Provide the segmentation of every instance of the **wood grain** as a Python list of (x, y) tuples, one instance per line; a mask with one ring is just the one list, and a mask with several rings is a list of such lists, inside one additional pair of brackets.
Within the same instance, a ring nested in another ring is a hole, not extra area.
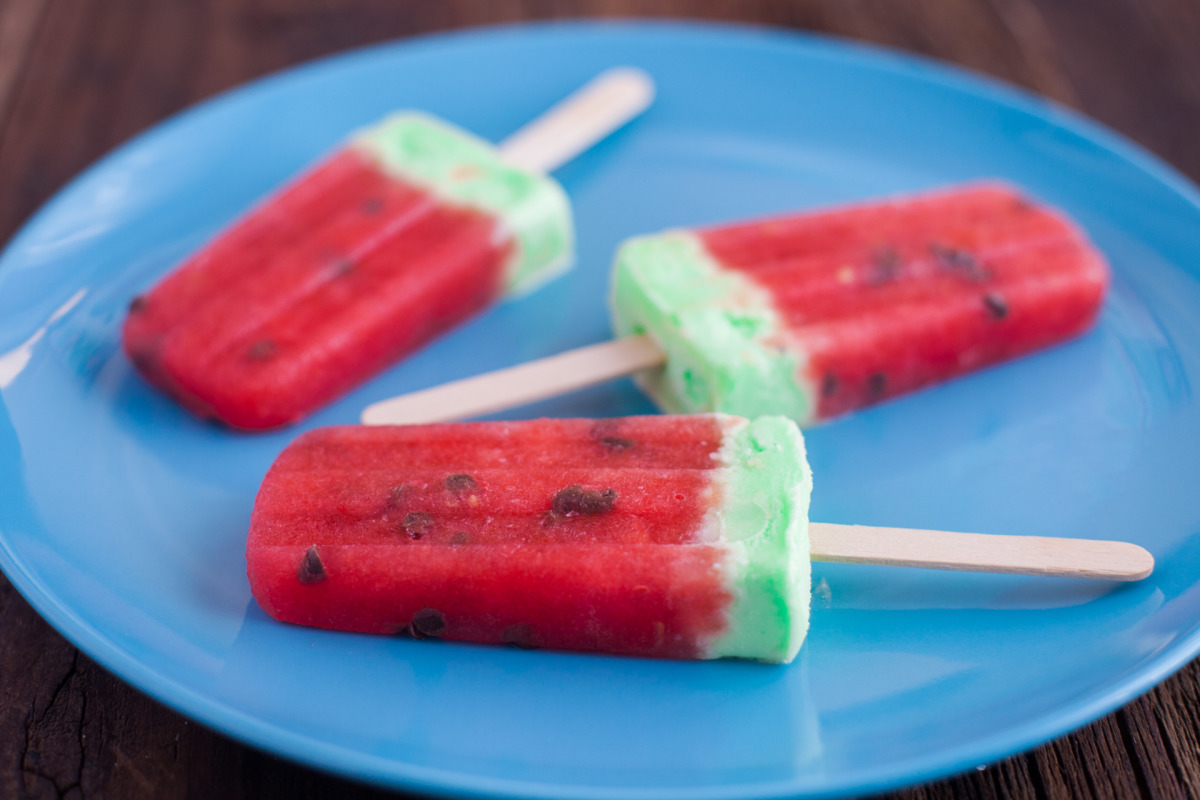
[[(6, 240), (35, 209), (76, 173), (120, 142), (191, 103), (262, 74), (347, 48), (470, 25), (577, 16), (679, 16), (760, 23), (833, 34), (943, 59), (1049, 96), (1123, 132), (1197, 181), (1200, 172), (1200, 3), (1184, 0), (909, 0), (473, 0), (434, 2), (361, 0), (0, 0), (0, 240)], [(379, 798), (394, 796), (280, 761), (195, 725), (124, 685), (64, 641), (0, 577), (0, 798), (274, 798), (317, 797)], [(1196, 797), (1200, 792), (1200, 664), (1194, 663), (1144, 697), (1067, 737), (978, 771), (890, 795), (907, 800), (963, 798), (1055, 798)]]
[(12, 93), (25, 63), (28, 48), (33, 39), (45, 5), (45, 0), (6, 0), (0, 7), (0, 131), (2, 131)]

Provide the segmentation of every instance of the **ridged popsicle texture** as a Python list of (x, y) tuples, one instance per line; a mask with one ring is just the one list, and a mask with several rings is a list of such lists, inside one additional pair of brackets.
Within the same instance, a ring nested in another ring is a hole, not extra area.
[(698, 231), (675, 231), (631, 241), (619, 252), (614, 276), (614, 316), (618, 334), (650, 333), (669, 353), (667, 368), (645, 379), (648, 390), (667, 410), (786, 414), (806, 425), (1065, 340), (1085, 330), (1093, 321), (1109, 284), (1106, 261), (1069, 219), (1004, 185), (984, 184), (864, 205)]
[(568, 265), (571, 246), (571, 219), (565, 196), (552, 180), (506, 167), (489, 145), (422, 115), (398, 115), (368, 130), (268, 200), (256, 207), (131, 304), (124, 331), (125, 351), (144, 376), (198, 414), (244, 430), (270, 428), (296, 421), (506, 294), (524, 291)]
[(260, 605), (279, 620), (336, 629), (676, 658), (736, 656), (789, 661), (804, 636), (808, 599), (807, 507), (810, 484), (799, 431), (786, 419), (750, 422), (734, 417), (708, 415), (595, 420), (555, 420), (392, 427), (320, 429), (298, 438), (271, 467), (256, 501), (247, 550), (251, 586)]

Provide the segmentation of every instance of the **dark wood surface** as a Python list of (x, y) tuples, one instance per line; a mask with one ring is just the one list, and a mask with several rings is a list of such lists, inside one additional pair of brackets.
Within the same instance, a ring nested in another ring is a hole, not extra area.
[[(52, 193), (108, 149), (188, 105), (241, 82), (302, 61), (364, 44), (472, 25), (571, 16), (665, 16), (748, 21), (837, 34), (929, 55), (999, 77), (1081, 110), (1141, 143), (1195, 180), (1200, 180), (1200, 3), (1189, 0), (761, 0), (656, 0), (427, 0), (0, 0), (0, 241), (6, 241)], [(189, 721), (126, 686), (68, 644), (0, 576), (0, 798), (99, 797), (223, 798), (376, 797), (396, 796), (305, 769), (245, 747)], [(1141, 699), (1077, 732), (989, 768), (895, 794), (896, 798), (996, 798), (1190, 797), (1200, 793), (1200, 662), (1195, 662)]]

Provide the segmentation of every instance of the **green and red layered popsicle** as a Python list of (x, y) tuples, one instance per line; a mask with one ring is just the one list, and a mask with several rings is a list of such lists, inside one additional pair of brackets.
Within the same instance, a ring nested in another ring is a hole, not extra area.
[(665, 368), (643, 373), (645, 389), (670, 411), (724, 411), (748, 416), (779, 412), (807, 425), (1067, 339), (1090, 326), (1105, 294), (1109, 274), (1104, 259), (1065, 215), (1034, 203), (1010, 187), (986, 183), (846, 208), (697, 231), (673, 231), (629, 241), (618, 253), (614, 275), (614, 322), (618, 335), (649, 334), (666, 354)]
[(280, 455), (261, 485), (252, 515), (246, 553), (251, 590), (262, 608), (281, 621), (332, 629), (647, 656), (699, 659), (731, 656), (788, 663), (800, 648), (809, 622), (810, 560), (1137, 581), (1152, 573), (1154, 559), (1145, 549), (1121, 542), (939, 532), (809, 522), (808, 511), (812, 481), (799, 428), (789, 419), (704, 415), (470, 423), (421, 426), (325, 428), (304, 434)]
[(620, 248), (614, 265), (612, 308), (616, 341), (378, 403), (362, 414), (368, 424), (429, 422), (490, 413), (632, 372), (662, 408), (672, 412), (716, 411), (751, 416), (780, 413), (807, 425), (1064, 340), (1084, 330), (1094, 320), (1108, 284), (1106, 261), (1063, 214), (1032, 202), (1008, 186), (984, 183), (892, 200), (710, 229), (672, 231), (630, 240)]
[(675, 658), (746, 657), (782, 663), (793, 659), (807, 631), (810, 575), (807, 513), (811, 482), (800, 431), (787, 419), (706, 415), (595, 420), (548, 420), (398, 427), (323, 428), (303, 435), (281, 454), (265, 478), (255, 502), (247, 548), (248, 573), (255, 598), (269, 614), (283, 621), (335, 629)]
[(195, 412), (243, 429), (273, 428), (296, 420), (501, 297), (526, 291), (568, 266), (572, 250), (572, 226), (568, 200), (552, 179), (506, 165), (489, 144), (425, 115), (401, 113), (358, 135), (346, 146), (240, 220), (132, 304), (124, 330), (124, 348), (140, 372)]
[(567, 161), (647, 108), (654, 94), (653, 80), (636, 68), (609, 69), (496, 146), (423, 113), (399, 113), (364, 131), (316, 167), (247, 214), (144, 295), (133, 300), (124, 330), (124, 348), (139, 371), (197, 413), (243, 429), (273, 428), (297, 420), (498, 299), (524, 294), (568, 267), (572, 256), (572, 218), (564, 191), (543, 173)]

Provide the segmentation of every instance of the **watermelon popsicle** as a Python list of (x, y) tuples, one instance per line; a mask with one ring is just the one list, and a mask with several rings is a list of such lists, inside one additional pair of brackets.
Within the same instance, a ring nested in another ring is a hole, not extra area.
[(296, 421), (492, 303), (530, 291), (570, 266), (574, 236), (569, 202), (560, 185), (544, 175), (644, 109), (654, 93), (649, 77), (633, 69), (610, 70), (497, 147), (426, 114), (398, 113), (352, 137), (348, 143), (242, 217), (131, 304), (123, 334), (124, 349), (141, 374), (197, 414), (246, 430), (273, 428)]
[(745, 415), (785, 414), (805, 426), (1065, 340), (1090, 326), (1106, 292), (1109, 271), (1103, 258), (1064, 214), (1037, 204), (1004, 184), (975, 184), (897, 199), (702, 230), (677, 230), (630, 240), (617, 253), (613, 277), (613, 321), (618, 340), (513, 369), (380, 403), (366, 410), (363, 421), (376, 424), (434, 421), (490, 412), (637, 371), (640, 383), (667, 412), (720, 411)]
[(341, 630), (673, 658), (741, 657), (784, 663), (794, 658), (805, 636), (809, 616), (810, 559), (1128, 579), (1148, 575), (1154, 560), (1142, 549), (1124, 543), (864, 528), (809, 523), (808, 508), (812, 480), (798, 426), (784, 417), (745, 418), (712, 413), (697, 415), (317, 429), (301, 436), (280, 455), (261, 484), (252, 515), (246, 555), (251, 588), (260, 606), (281, 621)]

